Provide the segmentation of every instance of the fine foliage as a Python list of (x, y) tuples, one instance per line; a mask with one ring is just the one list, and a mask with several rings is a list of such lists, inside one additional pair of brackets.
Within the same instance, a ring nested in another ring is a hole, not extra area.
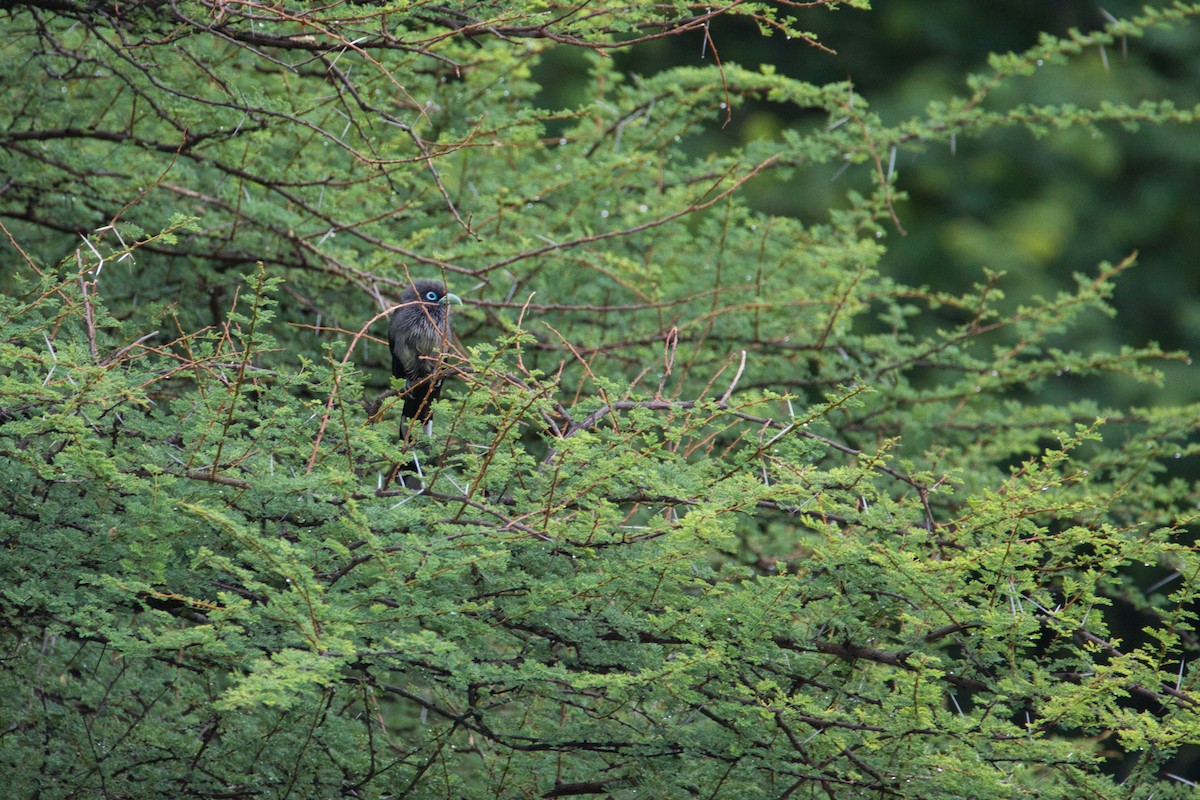
[[(1079, 267), (1073, 287), (1042, 297), (982, 266), (969, 292), (905, 284), (888, 275), (887, 243), (907, 226), (896, 153), (964, 144), (997, 129), (1027, 129), (1031, 146), (1056, 128), (1195, 126), (1197, 115), (1166, 100), (1024, 103), (1009, 90), (1029, 73), (1163, 30), (1191, 35), (1200, 6), (1180, 3), (1000, 56), (912, 118), (883, 120), (848, 81), (821, 85), (721, 61), (718, 23), (791, 39), (799, 58), (837, 58), (804, 24), (833, 3), (467, 3), (283, 4), (58, 0), (4, 5), (0, 56), (0, 210), (6, 267), (0, 272), (0, 765), (14, 797), (1168, 798), (1190, 796), (1200, 732), (1196, 620), (1200, 565), (1194, 542), (1198, 405), (1113, 406), (1098, 387), (1139, 382), (1153, 398), (1163, 364), (1188, 361), (1153, 344), (1085, 347), (1071, 341), (1079, 325), (1105, 326), (1134, 254)], [(385, 316), (412, 279), (439, 278), (461, 297), (432, 435), (399, 429), (402, 382), (390, 382)], [(770, 213), (757, 198), (818, 173), (831, 201), (820, 215)], [(795, 116), (778, 135), (708, 146), (729, 120), (753, 105)], [(618, 59), (679, 36), (704, 45), (705, 59), (637, 74)], [(425, 464), (423, 491), (390, 480), (410, 449)]]

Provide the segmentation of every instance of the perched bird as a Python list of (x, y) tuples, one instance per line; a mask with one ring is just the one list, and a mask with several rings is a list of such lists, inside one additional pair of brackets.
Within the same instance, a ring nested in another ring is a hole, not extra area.
[(389, 327), (389, 342), (394, 376), (406, 380), (403, 409), (405, 419), (415, 419), (429, 426), (432, 414), (432, 405), (440, 394), (442, 379), (439, 372), (440, 360), (450, 333), (450, 304), (461, 305), (463, 301), (457, 296), (447, 292), (443, 283), (432, 280), (417, 280), (401, 294), (401, 304), (391, 316)]

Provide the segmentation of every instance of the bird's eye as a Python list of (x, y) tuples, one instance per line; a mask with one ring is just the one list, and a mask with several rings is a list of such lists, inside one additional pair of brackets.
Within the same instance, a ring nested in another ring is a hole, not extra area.
[(426, 292), (425, 296), (426, 300), (430, 301), (434, 301), (438, 300), (438, 295), (436, 291), (431, 290)]

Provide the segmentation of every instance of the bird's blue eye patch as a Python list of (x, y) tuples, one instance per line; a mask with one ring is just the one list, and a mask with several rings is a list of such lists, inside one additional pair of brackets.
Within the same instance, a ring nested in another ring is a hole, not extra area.
[(437, 292), (431, 290), (426, 293), (425, 298), (430, 301), (435, 301), (439, 298)]

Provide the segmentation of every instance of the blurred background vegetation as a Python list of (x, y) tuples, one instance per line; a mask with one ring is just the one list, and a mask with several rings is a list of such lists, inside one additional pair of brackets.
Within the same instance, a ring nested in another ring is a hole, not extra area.
[[(1094, 129), (1051, 130), (1040, 138), (1020, 127), (996, 128), (977, 138), (958, 137), (951, 147), (908, 144), (896, 154), (897, 187), (908, 197), (896, 208), (906, 235), (892, 228), (880, 270), (903, 283), (952, 292), (963, 292), (982, 279), (984, 268), (1005, 273), (1010, 309), (1034, 295), (1050, 296), (1074, 286), (1074, 274), (1137, 252), (1139, 266), (1122, 277), (1113, 303), (1122, 324), (1115, 326), (1098, 317), (1082, 320), (1061, 345), (1088, 351), (1156, 342), (1166, 350), (1200, 351), (1200, 137), (1192, 126), (1147, 126), (1132, 131), (1114, 123), (1102, 123)], [(930, 104), (968, 93), (963, 75), (986, 72), (989, 53), (1025, 52), (1044, 34), (1064, 37), (1073, 28), (1087, 33), (1143, 7), (1138, 0), (965, 3), (952, 0), (880, 2), (869, 12), (851, 9), (800, 12), (800, 27), (813, 32), (836, 56), (802, 41), (767, 36), (744, 17), (720, 17), (710, 25), (711, 46), (695, 33), (645, 43), (614, 55), (622, 70), (649, 75), (670, 67), (719, 61), (756, 69), (766, 64), (780, 74), (821, 85), (849, 79), (888, 125), (922, 115)], [(1200, 28), (1153, 29), (1145, 38), (1091, 51), (1065, 64), (1047, 64), (1033, 75), (1009, 82), (992, 97), (994, 105), (1121, 102), (1170, 99), (1183, 109), (1200, 104)], [(822, 164), (789, 173), (784, 181), (771, 174), (755, 179), (745, 193), (748, 203), (768, 213), (819, 221), (845, 202), (847, 188), (866, 192), (869, 175)], [(712, 125), (683, 144), (698, 158), (795, 129), (807, 131), (829, 124), (825, 113), (800, 113), (794, 106), (752, 101), (736, 109), (726, 125), (723, 111), (714, 107)], [(1164, 386), (1153, 387), (1109, 380), (1044, 388), (1050, 401), (1089, 392), (1101, 403), (1191, 402), (1200, 389), (1194, 369), (1184, 362), (1163, 363)], [(543, 100), (549, 107), (574, 108), (586, 97), (586, 57), (576, 49), (549, 50), (542, 65)], [(922, 320), (937, 325), (937, 313)]]

